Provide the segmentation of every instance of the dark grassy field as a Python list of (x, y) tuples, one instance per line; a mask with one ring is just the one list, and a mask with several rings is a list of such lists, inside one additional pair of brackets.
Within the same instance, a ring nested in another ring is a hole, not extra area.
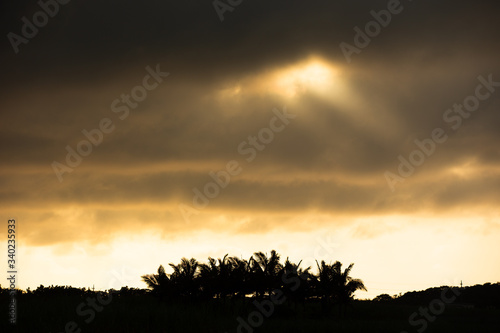
[[(247, 328), (239, 328), (238, 316), (245, 319), (257, 309), (250, 299), (224, 302), (217, 300), (209, 301), (168, 303), (150, 295), (114, 295), (105, 306), (96, 301), (96, 311), (89, 305), (81, 306), (87, 302), (87, 297), (94, 300), (97, 295), (90, 293), (83, 296), (60, 296), (40, 297), (26, 294), (18, 295), (18, 316), (16, 325), (9, 325), (7, 311), (2, 311), (2, 323), (0, 327), (2, 332), (153, 332), (252, 332)], [(396, 302), (354, 301), (345, 316), (340, 316), (337, 307), (324, 311), (319, 302), (310, 301), (305, 305), (286, 304), (276, 305), (269, 317), (262, 316), (264, 322), (258, 327), (254, 328), (253, 332), (401, 332), (418, 332), (420, 325), (410, 326), (409, 317), (423, 305), (400, 304)], [(460, 308), (448, 305), (444, 311), (429, 323), (424, 332), (500, 332), (500, 309), (495, 307)], [(2, 295), (1, 308), (8, 309), (8, 297)], [(80, 315), (76, 312), (80, 305)]]

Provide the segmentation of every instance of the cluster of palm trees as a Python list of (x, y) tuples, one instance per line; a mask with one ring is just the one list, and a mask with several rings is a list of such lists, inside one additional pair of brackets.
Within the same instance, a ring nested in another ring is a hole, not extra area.
[(279, 288), (288, 301), (304, 302), (309, 299), (320, 299), (325, 306), (334, 304), (345, 305), (352, 299), (355, 291), (360, 290), (366, 290), (362, 280), (352, 278), (350, 274), (353, 264), (342, 270), (342, 264), (338, 261), (332, 264), (328, 264), (323, 261), (317, 262), (318, 274), (312, 274), (310, 266), (304, 269), (300, 267), (301, 262), (294, 264), (287, 258), (284, 264), (280, 264), (280, 255), (273, 249), (270, 256), (262, 252), (256, 252), (247, 260), (225, 254), (223, 258), (216, 259), (209, 257), (207, 263), (200, 263), (194, 258), (190, 259), (182, 258), (179, 264), (169, 263), (173, 270), (172, 274), (167, 274), (163, 266), (158, 267), (157, 274), (142, 275), (142, 279), (155, 294), (164, 299), (176, 300), (183, 299), (232, 299), (243, 298), (251, 296), (259, 298), (268, 297)]

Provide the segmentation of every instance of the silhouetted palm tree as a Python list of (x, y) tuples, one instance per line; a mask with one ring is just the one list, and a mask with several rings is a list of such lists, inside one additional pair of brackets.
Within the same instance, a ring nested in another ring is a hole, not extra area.
[(215, 298), (213, 297), (221, 298), (221, 283), (220, 268), (217, 264), (217, 262), (214, 258), (208, 257), (208, 264), (199, 264), (200, 270), (198, 277), (201, 287), (201, 291), (205, 297), (210, 298)]
[(367, 291), (366, 287), (361, 279), (355, 279), (350, 276), (350, 273), (355, 263), (351, 263), (342, 273), (341, 264), (338, 260), (335, 264), (336, 272), (339, 278), (339, 285), (338, 294), (340, 303), (344, 305), (348, 304), (353, 298), (354, 293), (359, 290)]
[(198, 296), (199, 292), (198, 284), (196, 279), (198, 275), (198, 267), (199, 265), (196, 259), (192, 258), (190, 259), (182, 258), (180, 263), (177, 265), (170, 263), (169, 265), (173, 268), (174, 272), (170, 276), (170, 280), (175, 286), (181, 296), (188, 297), (194, 297)]
[(229, 295), (231, 296), (246, 297), (244, 296), (253, 292), (251, 284), (251, 273), (250, 268), (249, 261), (235, 257), (231, 257), (228, 259), (229, 263), (229, 274), (227, 286)]
[(280, 258), (279, 254), (273, 249), (269, 258), (262, 252), (258, 252), (254, 253), (255, 258), (251, 257), (251, 263), (250, 261), (251, 270), (254, 276), (256, 284), (256, 292), (257, 296), (263, 296), (265, 291), (267, 291), (268, 296), (273, 289), (280, 287), (280, 277), (279, 275), (283, 267), (279, 262)]
[(336, 294), (335, 285), (336, 283), (334, 277), (333, 269), (333, 265), (329, 265), (324, 261), (321, 261), (321, 265), (316, 261), (318, 269), (318, 274), (315, 278), (316, 281), (315, 286), (315, 294), (319, 297), (321, 297), (323, 310), (325, 310), (333, 300)]
[(202, 289), (204, 293), (210, 295), (211, 298), (215, 297), (224, 299), (229, 294), (231, 294), (230, 287), (230, 282), (232, 270), (232, 266), (230, 258), (228, 258), (228, 253), (221, 259), (216, 260), (210, 257), (209, 256), (207, 264), (199, 264), (200, 269), (199, 278)]
[(320, 265), (317, 261), (319, 273), (317, 279), (317, 291), (322, 298), (322, 303), (324, 307), (328, 307), (331, 303), (339, 305), (339, 312), (343, 307), (345, 311), (346, 305), (352, 300), (354, 292), (358, 290), (362, 290), (367, 291), (361, 279), (355, 279), (350, 276), (350, 273), (354, 264), (351, 263), (343, 272), (342, 269), (342, 263), (338, 261), (329, 265), (323, 260)]
[(150, 289), (152, 289), (153, 293), (163, 298), (167, 296), (172, 296), (173, 291), (171, 287), (170, 280), (165, 271), (164, 266), (160, 265), (157, 272), (159, 274), (150, 274), (142, 276), (142, 280), (147, 284)]
[(311, 296), (311, 283), (313, 280), (313, 275), (309, 271), (312, 267), (308, 267), (305, 269), (300, 268), (301, 261), (297, 264), (290, 262), (288, 257), (280, 274), (283, 278), (283, 283), (281, 288), (285, 295), (286, 299), (289, 303), (295, 304), (299, 302), (304, 303), (307, 297)]
[(232, 267), (231, 262), (227, 253), (222, 259), (218, 258), (219, 275), (219, 279), (220, 283), (219, 288), (220, 297), (225, 300), (228, 295), (232, 293), (230, 283), (231, 285), (231, 281)]

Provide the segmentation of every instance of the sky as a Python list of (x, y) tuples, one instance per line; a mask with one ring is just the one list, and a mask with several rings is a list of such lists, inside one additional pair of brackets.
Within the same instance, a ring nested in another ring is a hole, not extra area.
[[(495, 1), (319, 1), (187, 1), (71, 1), (64, 3), (19, 1), (2, 4), (0, 62), (2, 68), (0, 98), (0, 199), (1, 210), (0, 248), (7, 249), (7, 220), (16, 218), (19, 287), (35, 289), (39, 285), (70, 285), (104, 290), (124, 286), (146, 288), (139, 277), (188, 256), (205, 262), (208, 256), (222, 257), (227, 253), (248, 259), (253, 252), (277, 250), (282, 256), (315, 268), (315, 260), (355, 264), (352, 276), (363, 280), (369, 292), (357, 292), (358, 298), (370, 298), (383, 293), (393, 294), (443, 285), (473, 284), (500, 281), (500, 209), (500, 121), (499, 4)], [(7, 271), (6, 259), (1, 262), (2, 270)]]

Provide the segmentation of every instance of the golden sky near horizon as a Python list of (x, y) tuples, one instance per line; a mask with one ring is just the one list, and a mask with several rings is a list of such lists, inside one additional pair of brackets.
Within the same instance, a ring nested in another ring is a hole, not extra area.
[[(0, 247), (6, 248), (8, 218), (17, 218), (20, 288), (54, 284), (107, 289), (125, 285), (145, 288), (139, 277), (182, 257), (222, 257), (227, 253), (248, 258), (253, 252), (277, 250), (281, 255), (314, 267), (314, 259), (355, 264), (352, 276), (363, 279), (369, 292), (356, 294), (361, 298), (460, 283), (471, 284), (500, 281), (500, 215), (498, 204), (500, 197), (500, 79), (497, 4), (491, 0), (468, 5), (451, 2), (401, 2), (400, 12), (347, 61), (340, 43), (356, 46), (354, 29), (375, 20), (370, 11), (386, 10), (387, 2), (311, 2), (243, 3), (220, 19), (211, 4), (167, 2), (125, 5), (69, 2), (26, 44), (21, 44), (17, 55), (6, 37), (0, 55), (2, 61), (0, 179), (1, 211), (5, 224), (0, 230)], [(10, 5), (8, 18), (1, 21), (4, 32), (20, 33), (23, 15), (30, 17), (39, 9), (35, 1)]]

